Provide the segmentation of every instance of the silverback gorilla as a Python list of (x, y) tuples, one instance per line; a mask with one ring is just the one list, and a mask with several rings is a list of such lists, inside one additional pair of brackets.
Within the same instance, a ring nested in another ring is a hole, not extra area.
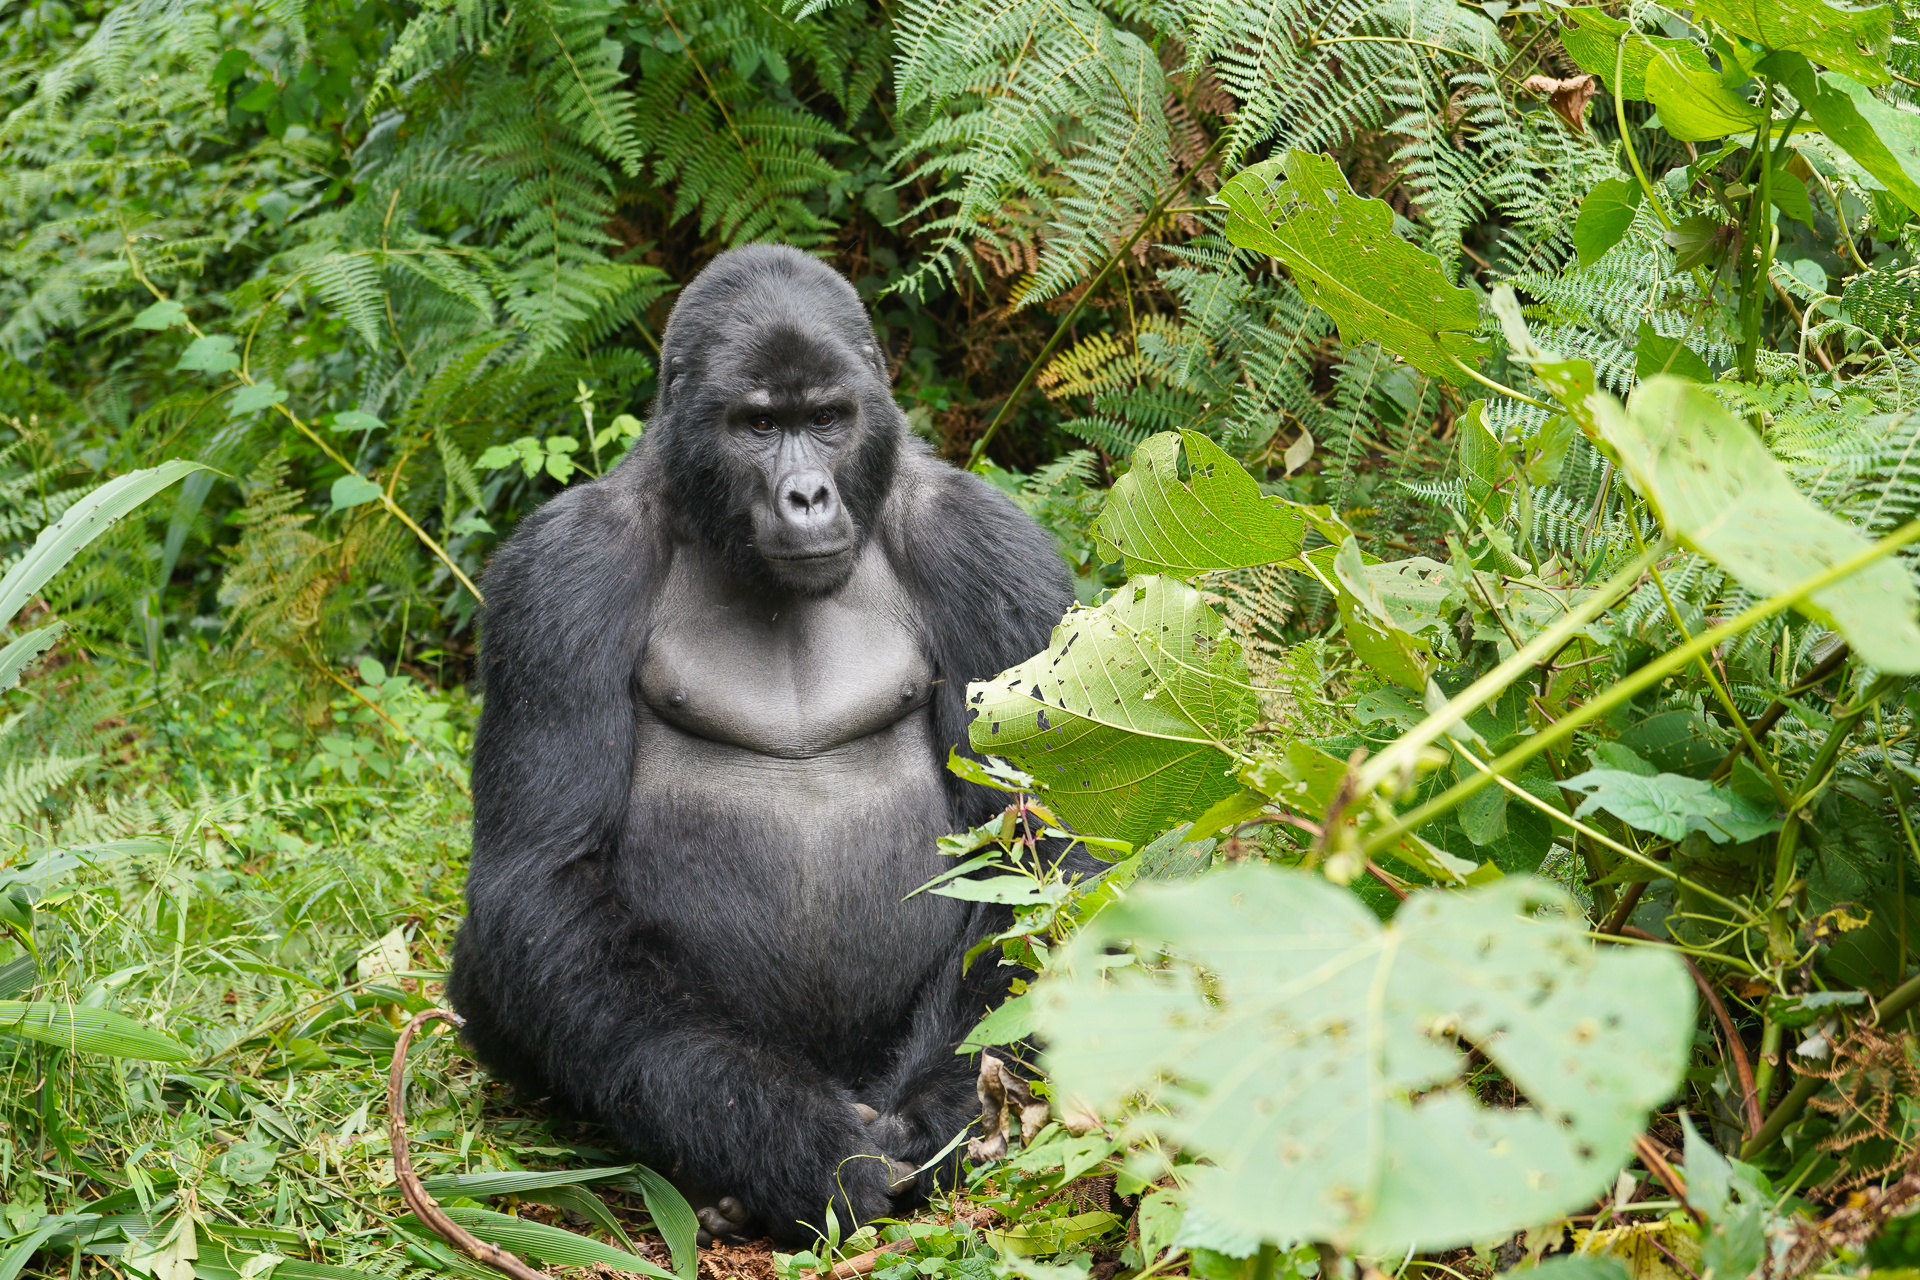
[(449, 993), (478, 1057), (507, 1081), (599, 1122), (694, 1192), (707, 1232), (734, 1234), (757, 1222), (784, 1244), (809, 1239), (831, 1206), (844, 1230), (930, 1189), (955, 1161), (910, 1180), (975, 1112), (973, 1065), (954, 1048), (1006, 989), (990, 957), (962, 974), (961, 955), (1004, 910), (911, 891), (948, 866), (936, 837), (984, 822), (1005, 800), (944, 770), (949, 746), (966, 744), (965, 688), (1042, 650), (1073, 594), (1049, 535), (981, 480), (937, 461), (909, 434), (859, 296), (837, 272), (792, 249), (757, 245), (722, 255), (683, 292), (666, 331), (653, 421), (638, 447), (604, 478), (565, 491), (523, 522), (486, 573), (481, 676), (486, 697), (473, 757), (474, 849)]

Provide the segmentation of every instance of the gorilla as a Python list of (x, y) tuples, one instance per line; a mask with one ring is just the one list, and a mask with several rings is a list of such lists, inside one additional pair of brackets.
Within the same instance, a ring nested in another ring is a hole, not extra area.
[(966, 748), (965, 688), (1039, 652), (1072, 599), (1071, 580), (1048, 534), (981, 479), (939, 462), (907, 429), (864, 307), (844, 277), (790, 247), (752, 246), (722, 254), (687, 287), (669, 319), (651, 425), (629, 456), (602, 478), (567, 490), (525, 519), (486, 571), (481, 664), (484, 703), (473, 756), (474, 848), (448, 992), (478, 1058), (506, 1082), (601, 1123), (690, 1192), (707, 1233), (737, 1235), (762, 1226), (784, 1245), (809, 1241), (831, 1212), (844, 1231), (952, 1181), (957, 1156), (922, 1171), (976, 1113), (973, 1066), (955, 1048), (1006, 992), (1007, 970), (987, 959), (963, 971), (963, 952), (1006, 920), (1005, 909), (912, 892), (951, 864), (937, 838), (988, 821), (1006, 799), (945, 770), (949, 747)]

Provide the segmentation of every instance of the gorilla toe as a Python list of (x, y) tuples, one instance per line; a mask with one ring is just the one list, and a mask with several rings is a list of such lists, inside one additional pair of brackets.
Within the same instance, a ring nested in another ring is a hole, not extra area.
[(757, 1236), (758, 1231), (749, 1213), (737, 1198), (727, 1195), (712, 1205), (698, 1209), (695, 1214), (702, 1227), (696, 1236), (699, 1247), (708, 1247), (717, 1242), (740, 1243)]

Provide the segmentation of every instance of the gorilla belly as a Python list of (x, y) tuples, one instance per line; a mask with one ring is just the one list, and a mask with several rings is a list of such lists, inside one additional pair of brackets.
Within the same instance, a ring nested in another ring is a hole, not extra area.
[(647, 833), (645, 845), (626, 848), (620, 871), (628, 904), (650, 938), (671, 939), (672, 958), (719, 1011), (733, 1020), (789, 1036), (797, 1023), (855, 1039), (898, 1020), (926, 976), (953, 955), (968, 914), (963, 903), (934, 895), (906, 896), (950, 863), (935, 850), (948, 825), (945, 794), (936, 768), (924, 710), (864, 738), (802, 758), (772, 756), (691, 735), (643, 711), (639, 727), (631, 811), (634, 830)]

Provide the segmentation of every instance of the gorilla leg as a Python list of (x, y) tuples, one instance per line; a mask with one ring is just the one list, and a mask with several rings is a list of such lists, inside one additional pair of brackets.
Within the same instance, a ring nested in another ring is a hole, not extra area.
[(782, 1244), (806, 1243), (831, 1209), (844, 1229), (890, 1210), (893, 1167), (859, 1112), (853, 1092), (797, 1055), (743, 1035), (706, 1010), (705, 997), (681, 983), (671, 965), (654, 959), (624, 912), (596, 888), (597, 870), (590, 861), (496, 895), (480, 882), (458, 940), (450, 998), (467, 1020), (466, 1035), (479, 1057), (498, 1074), (607, 1125), (622, 1144), (656, 1157), (674, 1179), (730, 1192), (749, 1218), (759, 1220)]
[[(860, 1095), (871, 1102), (876, 1113), (868, 1128), (877, 1145), (907, 1169), (919, 1169), (978, 1117), (977, 1058), (954, 1052), (985, 1013), (1005, 999), (1011, 971), (998, 966), (993, 953), (977, 957), (970, 973), (963, 975), (958, 955), (939, 973), (915, 1008), (912, 1025), (884, 1076)], [(918, 1175), (916, 1191), (922, 1197), (954, 1184), (961, 1166), (961, 1150), (955, 1149), (936, 1166)], [(987, 932), (984, 925), (969, 936)]]

